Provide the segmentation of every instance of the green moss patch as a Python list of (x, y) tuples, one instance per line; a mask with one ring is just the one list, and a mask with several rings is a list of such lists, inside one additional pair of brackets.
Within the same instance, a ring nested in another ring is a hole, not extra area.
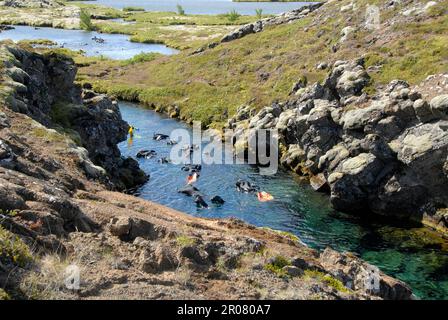
[(178, 246), (182, 247), (186, 247), (195, 245), (196, 244), (196, 240), (193, 238), (183, 235), (176, 237), (176, 242)]
[(25, 267), (34, 260), (33, 259), (30, 249), (19, 237), (7, 230), (0, 226), (0, 260), (2, 264), (7, 265), (12, 265), (21, 267)]
[(340, 292), (346, 293), (350, 293), (352, 291), (346, 287), (344, 285), (341, 281), (329, 275), (319, 271), (315, 270), (305, 270), (304, 272), (304, 276), (310, 278), (316, 279), (335, 289)]
[(11, 298), (9, 294), (4, 290), (0, 288), (0, 300), (10, 300)]
[(278, 255), (271, 260), (273, 261), (269, 263), (264, 266), (264, 269), (270, 271), (274, 273), (280, 277), (286, 277), (288, 276), (286, 272), (282, 269), (286, 266), (291, 265), (291, 261), (286, 258), (282, 256)]
[(133, 12), (140, 11), (144, 11), (146, 10), (142, 7), (130, 6), (126, 6), (125, 8), (124, 6), (122, 10), (126, 12)]

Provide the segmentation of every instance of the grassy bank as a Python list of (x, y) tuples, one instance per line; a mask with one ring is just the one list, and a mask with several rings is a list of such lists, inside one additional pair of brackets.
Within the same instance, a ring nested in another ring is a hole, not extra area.
[[(300, 2), (302, 1), (294, 0), (232, 0), (232, 2)], [(317, 1), (305, 1), (308, 2), (319, 2)], [(303, 1), (301, 2), (306, 2), (304, 1)]]
[[(82, 3), (74, 3), (84, 10), (89, 12), (93, 19), (93, 23), (98, 31), (106, 33), (112, 33), (127, 34), (131, 36), (131, 41), (146, 43), (162, 43), (177, 49), (187, 49), (197, 47), (206, 42), (217, 40), (237, 26), (258, 20), (255, 10), (253, 16), (234, 15), (231, 13), (216, 15), (195, 15), (187, 13), (180, 7), (178, 12), (147, 12), (138, 8), (127, 8), (127, 10), (120, 10), (101, 6)], [(122, 18), (123, 22), (111, 20), (115, 18)]]
[[(172, 105), (180, 106), (182, 119), (202, 121), (206, 125), (220, 126), (240, 105), (247, 104), (259, 109), (275, 100), (287, 98), (293, 83), (302, 77), (306, 77), (309, 83), (322, 80), (328, 71), (315, 68), (321, 62), (331, 63), (337, 60), (364, 56), (372, 78), (370, 92), (396, 78), (415, 84), (432, 74), (448, 70), (448, 17), (446, 13), (448, 1), (444, 0), (417, 18), (410, 18), (401, 13), (407, 8), (402, 5), (383, 10), (381, 16), (381, 29), (372, 31), (364, 28), (364, 15), (360, 15), (358, 9), (341, 13), (340, 8), (352, 1), (347, 0), (335, 3), (329, 3), (305, 19), (287, 24), (271, 27), (260, 33), (249, 35), (241, 39), (220, 45), (201, 54), (191, 55), (187, 52), (171, 57), (165, 57), (130, 66), (111, 68), (108, 62), (93, 63), (80, 69), (80, 80), (92, 81), (97, 90), (111, 93), (125, 99), (136, 100), (159, 109)], [(355, 2), (362, 11), (369, 4), (385, 5), (385, 0), (360, 0)], [(352, 26), (356, 29), (345, 40), (341, 41), (341, 30), (347, 26)]]
[[(177, 49), (186, 49), (198, 47), (208, 42), (217, 40), (240, 25), (255, 21), (261, 16), (255, 11), (252, 16), (245, 16), (230, 12), (226, 14), (214, 15), (191, 15), (180, 7), (177, 12), (147, 12), (138, 7), (127, 7), (122, 10), (93, 4), (88, 4), (81, 2), (68, 2), (64, 5), (55, 9), (41, 8), (16, 8), (0, 6), (0, 24), (21, 25), (27, 25), (43, 27), (56, 27), (60, 28), (94, 30), (105, 33), (125, 34), (130, 35), (132, 41), (146, 43), (162, 43)], [(84, 22), (86, 14), (91, 18), (88, 25)], [(115, 19), (122, 19), (121, 22)]]

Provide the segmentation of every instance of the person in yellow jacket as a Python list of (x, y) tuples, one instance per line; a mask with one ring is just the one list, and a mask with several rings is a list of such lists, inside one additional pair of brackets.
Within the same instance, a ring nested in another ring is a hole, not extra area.
[(130, 126), (129, 129), (128, 133), (131, 138), (133, 137), (135, 128), (132, 126)]

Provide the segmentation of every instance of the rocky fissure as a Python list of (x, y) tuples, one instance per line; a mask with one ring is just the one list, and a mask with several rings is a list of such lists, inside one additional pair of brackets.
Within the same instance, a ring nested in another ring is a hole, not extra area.
[(408, 220), (422, 221), (445, 232), (448, 225), (442, 209), (448, 207), (448, 178), (446, 171), (448, 160), (448, 141), (447, 94), (437, 95), (427, 101), (418, 90), (412, 88), (405, 81), (395, 80), (374, 95), (367, 95), (364, 89), (369, 85), (370, 77), (364, 67), (363, 59), (351, 61), (336, 61), (323, 82), (304, 87), (303, 80), (295, 85), (290, 99), (264, 108), (253, 116), (248, 115), (254, 111), (242, 106), (235, 117), (229, 120), (227, 126), (237, 131), (236, 147), (245, 148), (247, 144), (247, 129), (276, 129), (280, 132), (282, 146), (284, 150), (281, 160), (282, 164), (299, 174), (308, 177), (315, 190), (329, 190), (332, 205), (339, 210), (365, 216), (371, 213)]
[(69, 135), (78, 143), (69, 150), (74, 154), (78, 155), (86, 172), (90, 177), (101, 179), (105, 182), (109, 183), (110, 187), (122, 190), (130, 189), (140, 185), (147, 181), (146, 175), (138, 168), (138, 164), (131, 158), (123, 159), (116, 144), (126, 139), (129, 126), (122, 118), (116, 101), (112, 101), (108, 96), (97, 94), (88, 88), (82, 88), (74, 84), (77, 69), (72, 59), (53, 53), (41, 55), (23, 50), (16, 47), (3, 47), (3, 52), (9, 57), (5, 62), (5, 75), (3, 82), (8, 93), (8, 105), (13, 111), (26, 114), (41, 124)]
[[(381, 285), (373, 291), (369, 284), (371, 266), (356, 257), (327, 251), (321, 254), (278, 232), (256, 228), (236, 219), (199, 219), (129, 195), (105, 190), (113, 184), (117, 188), (124, 184), (118, 172), (123, 169), (115, 144), (125, 137), (127, 126), (121, 118), (118, 108), (109, 98), (72, 84), (76, 70), (71, 60), (59, 55), (39, 55), (14, 46), (1, 48), (2, 60), (2, 101), (0, 105), (0, 240), (0, 286), (11, 298), (26, 299), (175, 299), (242, 299), (246, 298), (297, 299), (413, 299), (412, 292), (406, 284), (377, 271), (374, 275)], [(77, 267), (80, 273), (80, 288), (73, 290), (64, 287), (67, 267)], [(124, 167), (133, 173), (133, 167)]]

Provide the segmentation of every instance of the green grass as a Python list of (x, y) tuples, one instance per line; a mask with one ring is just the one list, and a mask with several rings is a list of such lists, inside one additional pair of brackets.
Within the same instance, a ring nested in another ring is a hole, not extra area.
[(184, 16), (186, 15), (185, 11), (181, 5), (179, 4), (177, 4), (176, 7), (178, 15)]
[(208, 42), (216, 41), (230, 31), (218, 25), (199, 25), (193, 24), (189, 25), (180, 20), (180, 18), (175, 18), (168, 24), (160, 24), (144, 22), (137, 22), (134, 24), (122, 24), (115, 22), (104, 21), (95, 24), (100, 32), (116, 34), (125, 34), (130, 35), (131, 41), (136, 42), (158, 44), (165, 44), (170, 47), (182, 50), (199, 47)]
[[(72, 129), (71, 116), (74, 106), (66, 103), (60, 102), (56, 102), (51, 109), (50, 116), (53, 121), (58, 125), (55, 129), (62, 137), (69, 138), (75, 143), (80, 146), (82, 145), (82, 140), (78, 132)], [(50, 135), (50, 139), (55, 140), (53, 139), (59, 140), (59, 138), (51, 137)], [(42, 132), (46, 138), (48, 136)]]
[[(131, 41), (149, 43), (163, 43), (171, 47), (179, 49), (187, 49), (201, 46), (205, 43), (217, 40), (230, 31), (227, 26), (249, 23), (256, 20), (257, 16), (241, 16), (231, 22), (226, 14), (216, 15), (187, 15), (182, 7), (178, 7), (176, 12), (147, 12), (137, 7), (126, 7), (122, 10), (78, 2), (71, 2), (70, 6), (78, 6), (81, 10), (81, 17), (80, 28), (86, 30), (96, 30), (106, 33), (117, 33), (131, 35)], [(14, 10), (2, 10), (1, 23), (6, 24), (32, 24), (38, 21), (39, 26), (51, 26), (53, 21), (64, 17), (57, 11), (51, 11), (38, 8), (14, 8)], [(32, 21), (24, 15), (17, 13), (26, 13), (31, 16), (42, 17), (51, 16), (47, 19), (38, 19)], [(133, 21), (132, 25), (110, 20), (114, 18), (122, 18), (126, 21)]]
[(57, 42), (51, 40), (45, 39), (33, 39), (29, 40), (20, 40), (18, 43), (20, 44), (18, 45), (22, 45), (27, 46), (25, 45), (34, 46), (53, 46), (57, 45)]
[(316, 279), (331, 287), (340, 292), (346, 293), (350, 293), (352, 291), (351, 290), (344, 286), (344, 284), (339, 280), (329, 275), (319, 271), (315, 270), (305, 270), (304, 272), (304, 276), (310, 278)]
[[(162, 58), (145, 65), (136, 72), (153, 76), (137, 84), (133, 79), (135, 71), (125, 72), (125, 76), (113, 77), (109, 79), (94, 82), (95, 89), (105, 92), (112, 93), (121, 97), (132, 96), (133, 100), (138, 100), (145, 104), (157, 106), (161, 105), (176, 104), (181, 107), (181, 115), (184, 120), (192, 119), (201, 121), (205, 126), (214, 123), (218, 126), (227, 120), (226, 114), (233, 114), (241, 104), (248, 104), (262, 106), (268, 104), (273, 100), (285, 98), (293, 83), (305, 73), (308, 79), (316, 79), (314, 72), (310, 75), (296, 64), (300, 62), (295, 41), (286, 41), (291, 35), (300, 32), (305, 22), (275, 28), (259, 34), (248, 36), (239, 41), (220, 46), (201, 55), (191, 56), (187, 54), (182, 54), (169, 58)], [(257, 76), (257, 72), (267, 71), (272, 74), (267, 81), (260, 81)], [(283, 45), (277, 45), (272, 42), (274, 37)], [(276, 57), (276, 50), (280, 56)], [(316, 56), (316, 62), (320, 58)]]
[(190, 14), (186, 15), (185, 12), (132, 12), (124, 17), (125, 21), (132, 21), (132, 24), (124, 24), (117, 22), (105, 20), (95, 20), (95, 27), (99, 30), (105, 33), (112, 33), (127, 34), (131, 36), (131, 41), (146, 43), (162, 43), (174, 48), (181, 49), (187, 49), (200, 47), (206, 43), (216, 41), (233, 29), (226, 26), (238, 25), (248, 23), (257, 20), (257, 16), (241, 16), (235, 20), (229, 20), (227, 14), (215, 15), (196, 15)]
[(34, 50), (45, 54), (49, 54), (54, 53), (68, 57), (74, 59), (76, 64), (78, 67), (83, 66), (89, 66), (93, 64), (100, 63), (104, 62), (111, 66), (117, 66), (129, 60), (112, 60), (107, 57), (103, 55), (95, 56), (84, 56), (82, 51), (75, 51), (65, 48), (38, 48)]
[(241, 15), (235, 10), (234, 10), (230, 11), (230, 12), (226, 14), (227, 18), (230, 22), (234, 22), (238, 20), (239, 19)]
[(42, 139), (46, 141), (57, 143), (70, 143), (74, 142), (78, 145), (81, 145), (81, 139), (75, 131), (68, 128), (60, 127), (55, 128), (57, 129), (51, 130), (47, 129), (43, 127), (34, 127), (30, 132), (34, 137)]
[(195, 239), (184, 235), (183, 235), (176, 237), (176, 242), (178, 246), (182, 247), (186, 247), (195, 245), (196, 241)]
[(299, 242), (301, 240), (297, 236), (290, 232), (285, 231), (277, 230), (267, 227), (260, 228), (268, 231), (273, 232), (280, 235), (281, 236), (289, 239), (295, 242)]
[(0, 209), (0, 214), (11, 217), (13, 217), (17, 216), (18, 212), (15, 210), (4, 210)]
[(124, 12), (121, 10), (114, 8), (104, 6), (100, 5), (88, 4), (81, 2), (72, 2), (69, 4), (77, 6), (88, 11), (92, 16), (106, 18), (108, 19), (121, 18), (125, 17), (128, 13)]
[[(384, 85), (397, 78), (408, 81), (412, 85), (418, 83), (430, 74), (445, 72), (448, 68), (448, 15), (442, 14), (448, 5), (448, 0), (442, 1), (418, 22), (406, 20), (390, 26), (387, 32), (391, 35), (387, 43), (372, 42), (373, 32), (358, 30), (351, 39), (339, 45), (339, 50), (333, 54), (331, 47), (339, 42), (341, 29), (346, 26), (347, 14), (351, 19), (351, 24), (362, 24), (364, 17), (355, 12), (342, 14), (338, 9), (351, 1), (327, 3), (323, 9), (329, 17), (321, 19), (322, 12), (292, 23), (270, 27), (261, 33), (249, 35), (241, 39), (223, 44), (192, 57), (188, 51), (171, 57), (162, 57), (121, 69), (97, 80), (93, 75), (103, 68), (112, 69), (108, 63), (92, 65), (80, 71), (82, 76), (90, 80), (99, 91), (111, 93), (123, 98), (129, 97), (144, 104), (161, 110), (170, 105), (179, 105), (181, 119), (186, 121), (197, 120), (208, 126), (220, 128), (240, 105), (247, 105), (259, 109), (277, 100), (287, 99), (293, 84), (303, 77), (311, 84), (324, 79), (328, 71), (316, 69), (318, 63), (366, 57), (367, 66), (377, 64), (381, 67), (378, 72), (371, 72), (372, 82), (366, 90), (373, 94), (377, 87)], [(159, 13), (143, 13), (132, 16), (142, 23), (146, 19), (156, 19), (160, 22), (169, 16)], [(382, 11), (382, 19), (396, 19), (401, 8)], [(367, 4), (382, 4), (383, 0), (359, 0), (360, 11)], [(149, 30), (149, 36), (137, 32), (133, 37), (153, 38)], [(259, 78), (260, 73), (268, 74), (267, 80)], [(171, 18), (180, 18), (174, 12)], [(215, 15), (213, 19), (220, 20)]]
[(288, 277), (287, 273), (283, 270), (284, 267), (290, 265), (291, 263), (288, 259), (282, 256), (278, 255), (279, 256), (274, 257), (273, 262), (269, 263), (264, 266), (264, 269), (270, 271), (274, 273), (280, 277)]
[(3, 300), (10, 300), (11, 298), (9, 294), (4, 290), (1, 287), (0, 289), (0, 301)]
[(125, 18), (125, 20), (134, 21), (137, 23), (144, 23), (156, 25), (174, 25), (179, 24), (203, 26), (216, 25), (224, 25), (243, 24), (255, 21), (257, 17), (248, 15), (240, 16), (239, 22), (233, 23), (228, 21), (227, 14), (211, 15), (190, 14), (186, 15), (179, 14), (178, 12), (159, 12), (150, 11), (146, 12), (135, 12)]
[(145, 53), (141, 52), (143, 53), (138, 54), (131, 58), (123, 61), (121, 64), (121, 65), (125, 66), (132, 65), (138, 63), (151, 61), (161, 56), (161, 54), (155, 53)]
[(81, 29), (88, 31), (92, 31), (96, 29), (95, 28), (91, 21), (90, 14), (87, 10), (83, 9), (81, 9), (80, 14), (80, 25)]
[(125, 12), (137, 12), (144, 11), (146, 10), (142, 7), (130, 6), (126, 6), (125, 8), (124, 6), (122, 10)]
[(59, 102), (57, 102), (52, 106), (51, 110), (50, 115), (53, 121), (61, 125), (61, 126), (69, 128), (71, 125), (71, 120), (70, 118), (71, 110), (70, 106), (65, 103)]
[(18, 266), (23, 268), (33, 261), (33, 259), (30, 248), (17, 236), (0, 226), (0, 262), (4, 265), (11, 265)]

